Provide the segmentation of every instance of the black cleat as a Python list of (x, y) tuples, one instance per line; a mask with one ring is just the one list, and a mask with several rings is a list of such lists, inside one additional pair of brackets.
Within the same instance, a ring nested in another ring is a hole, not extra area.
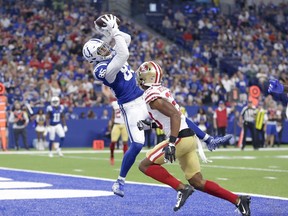
[(238, 205), (236, 205), (237, 208), (243, 216), (250, 216), (251, 212), (250, 211), (250, 203), (251, 197), (249, 196), (240, 196), (239, 199), (240, 197), (240, 201)]
[(174, 208), (174, 211), (176, 211), (180, 209), (185, 203), (189, 196), (194, 192), (194, 188), (193, 187), (189, 185), (185, 185), (185, 188), (183, 189), (178, 191), (177, 196), (177, 202)]

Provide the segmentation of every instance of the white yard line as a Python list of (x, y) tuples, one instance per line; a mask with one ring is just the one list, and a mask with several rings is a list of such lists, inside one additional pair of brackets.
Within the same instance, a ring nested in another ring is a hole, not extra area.
[[(51, 172), (35, 171), (31, 170), (15, 169), (10, 168), (0, 167), (0, 169), (4, 170), (8, 170), (24, 172), (36, 173), (43, 174), (52, 175), (65, 176), (79, 178), (91, 179), (98, 180), (109, 181), (114, 182), (115, 180), (116, 179), (111, 179), (94, 177), (90, 177), (78, 175), (64, 174), (55, 173)], [(288, 198), (286, 197), (270, 196), (258, 194), (249, 194), (241, 192), (235, 192), (233, 193), (240, 194), (244, 194), (253, 196), (258, 197), (274, 199), (281, 200), (287, 200), (288, 202)], [(168, 187), (170, 186), (157, 184), (148, 183), (136, 182), (130, 181), (126, 181), (126, 183), (133, 184), (137, 184), (154, 186), (161, 187)]]
[(288, 170), (271, 169), (263, 168), (247, 167), (242, 167), (228, 166), (212, 165), (205, 165), (203, 164), (200, 166), (205, 167), (211, 168), (228, 169), (239, 170), (254, 171), (271, 172), (276, 172), (283, 173), (281, 172), (288, 173)]
[[(109, 153), (110, 151), (109, 149), (105, 150), (71, 150), (63, 148), (62, 151), (67, 154), (94, 154)], [(3, 154), (3, 155), (8, 154), (44, 154), (49, 152), (48, 150), (42, 151), (35, 150), (25, 151), (20, 150), (20, 151), (11, 150), (9, 151), (0, 151), (0, 155)], [(242, 151), (238, 148), (229, 148), (227, 149), (218, 149), (214, 151), (216, 152), (240, 152)], [(288, 148), (262, 148), (257, 151), (288, 151)], [(115, 150), (115, 153), (123, 153), (123, 150), (121, 149), (122, 150), (118, 149), (120, 150)], [(255, 150), (247, 148), (244, 152), (249, 151), (255, 151)], [(144, 149), (140, 151), (142, 152), (146, 152), (150, 150), (147, 149)], [(209, 152), (209, 150), (205, 149), (204, 150), (205, 152)]]

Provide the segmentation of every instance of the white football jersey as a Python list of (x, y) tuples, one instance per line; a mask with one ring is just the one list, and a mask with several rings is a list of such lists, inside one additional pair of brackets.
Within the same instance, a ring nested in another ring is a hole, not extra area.
[(117, 102), (118, 101), (113, 101), (111, 104), (115, 114), (114, 117), (114, 123), (120, 124), (124, 124), (124, 120), (122, 115), (121, 112), (120, 108)]
[(148, 88), (144, 93), (144, 98), (147, 105), (147, 108), (150, 116), (164, 132), (167, 137), (169, 137), (171, 132), (170, 127), (170, 118), (166, 116), (157, 110), (152, 109), (149, 105), (149, 103), (157, 99), (157, 98), (161, 98), (167, 101), (172, 104), (175, 108), (175, 109), (181, 113), (181, 120), (180, 131), (184, 129), (188, 128), (188, 126), (186, 122), (186, 118), (182, 113), (180, 110), (180, 107), (175, 100), (172, 95), (169, 89), (160, 85), (154, 85)]

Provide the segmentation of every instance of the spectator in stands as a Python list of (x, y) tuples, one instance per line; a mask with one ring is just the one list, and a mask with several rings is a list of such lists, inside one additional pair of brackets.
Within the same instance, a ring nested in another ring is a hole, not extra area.
[(243, 104), (248, 100), (247, 89), (247, 85), (248, 85), (245, 79), (243, 74), (240, 72), (238, 72), (239, 81), (236, 84), (236, 86), (239, 90), (239, 101), (242, 105)]
[(100, 118), (101, 119), (110, 119), (108, 110), (106, 109), (104, 109)]
[(13, 129), (14, 139), (15, 149), (18, 150), (19, 150), (19, 136), (21, 136), (26, 150), (29, 150), (29, 146), (28, 145), (26, 128), (29, 122), (29, 119), (27, 113), (22, 110), (21, 105), (19, 102), (15, 102), (14, 109), (10, 114), (9, 118), (9, 122), (13, 124)]
[(162, 25), (164, 29), (171, 29), (172, 28), (172, 24), (169, 18), (167, 17), (169, 16), (165, 16), (162, 22)]
[(78, 114), (74, 113), (74, 109), (73, 106), (70, 106), (69, 105), (68, 110), (65, 114), (65, 119), (68, 120), (75, 120), (79, 119), (79, 118)]
[(87, 113), (87, 119), (97, 119), (97, 117), (92, 109), (89, 109)]

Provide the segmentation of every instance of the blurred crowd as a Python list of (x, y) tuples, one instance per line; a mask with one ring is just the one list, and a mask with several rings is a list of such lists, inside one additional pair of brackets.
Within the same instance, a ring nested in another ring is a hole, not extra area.
[[(193, 11), (193, 17), (180, 8), (176, 9), (173, 5), (167, 5), (165, 18), (161, 24), (161, 28), (179, 33), (181, 44), (164, 42), (160, 37), (153, 35), (129, 19), (119, 15), (121, 22), (120, 29), (132, 35), (129, 62), (135, 71), (144, 60), (157, 60), (165, 71), (164, 83), (171, 88), (177, 100), (182, 106), (193, 105), (202, 105), (215, 106), (220, 101), (224, 101), (228, 105), (244, 105), (248, 99), (248, 86), (257, 85), (262, 90), (261, 100), (267, 102), (267, 82), (269, 78), (278, 78), (285, 75), (288, 69), (288, 48), (287, 21), (287, 4), (283, 3), (279, 5), (261, 3), (259, 6), (238, 4), (238, 11), (231, 16), (224, 16), (218, 9), (208, 10), (198, 6)], [(58, 95), (61, 99), (61, 103), (68, 107), (89, 107), (105, 105), (110, 102), (111, 94), (93, 79), (91, 65), (82, 59), (82, 46), (90, 37), (101, 37), (94, 30), (93, 22), (100, 14), (104, 13), (94, 1), (72, 1), (68, 3), (64, 1), (28, 1), (0, 0), (0, 82), (4, 83), (7, 90), (8, 102), (11, 106), (16, 101), (29, 101), (32, 107), (43, 107), (49, 102), (52, 95)], [(220, 67), (220, 61), (226, 58), (227, 67), (231, 67), (233, 71)], [(272, 24), (269, 20), (276, 20)], [(276, 109), (277, 103), (273, 101)], [(164, 36), (167, 31), (162, 31)]]

